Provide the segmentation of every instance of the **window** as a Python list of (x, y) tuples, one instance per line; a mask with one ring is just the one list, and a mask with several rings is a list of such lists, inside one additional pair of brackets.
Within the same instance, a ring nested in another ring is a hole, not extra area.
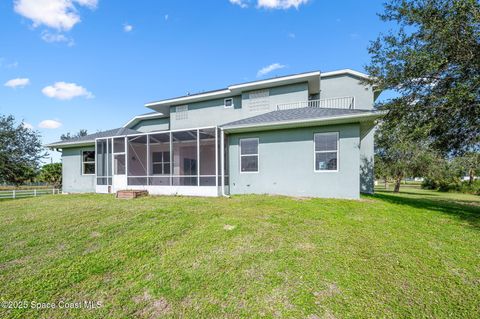
[(82, 151), (82, 174), (85, 175), (94, 175), (95, 173), (95, 151)]
[(184, 105), (180, 106), (177, 106), (175, 110), (175, 119), (178, 120), (183, 120), (188, 119), (188, 105)]
[(224, 99), (224, 107), (226, 108), (230, 108), (234, 107), (233, 100), (233, 98), (226, 98), (228, 99)]
[(170, 152), (153, 152), (152, 155), (152, 166), (153, 174), (156, 175), (166, 175), (170, 174)]
[(314, 135), (314, 145), (315, 167), (315, 171), (338, 171), (338, 146), (339, 136), (338, 132), (330, 132), (328, 133), (318, 133)]
[(240, 172), (258, 172), (259, 165), (258, 164), (259, 160), (259, 156), (258, 149), (259, 142), (258, 138), (251, 138), (247, 139), (240, 139)]
[(251, 111), (257, 111), (268, 110), (269, 108), (269, 91), (270, 90), (267, 89), (263, 90), (259, 90), (250, 92), (248, 102), (250, 112)]

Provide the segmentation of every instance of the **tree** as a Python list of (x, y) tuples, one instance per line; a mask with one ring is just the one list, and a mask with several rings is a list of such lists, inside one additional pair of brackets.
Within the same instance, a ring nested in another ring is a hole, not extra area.
[(418, 141), (420, 140), (410, 138), (401, 125), (393, 125), (388, 122), (381, 122), (375, 134), (376, 143), (375, 148), (375, 164), (376, 176), (384, 178), (386, 182), (389, 178), (395, 181), (394, 192), (399, 192), (402, 179), (408, 177), (424, 176), (428, 170), (430, 165), (435, 157), (435, 153), (429, 149), (428, 143)]
[(61, 134), (60, 139), (63, 141), (65, 141), (80, 137), (85, 136), (88, 134), (87, 131), (88, 130), (82, 129), (77, 133), (72, 135), (70, 134), (72, 133), (68, 132), (65, 134)]
[(379, 17), (386, 22), (396, 22), (399, 30), (380, 35), (370, 46), (371, 62), (366, 68), (371, 76), (370, 84), (374, 85), (383, 90), (393, 90), (398, 93), (397, 97), (378, 106), (389, 111), (385, 121), (407, 123), (411, 131), (421, 128), (433, 146), (444, 154), (463, 153), (479, 147), (480, 139), (480, 3), (476, 0), (389, 0), (385, 5), (385, 11)]
[(45, 182), (51, 185), (55, 186), (55, 188), (60, 188), (60, 187), (62, 183), (62, 164), (60, 163), (51, 163), (53, 164), (48, 164), (44, 165), (41, 169), (38, 177), (39, 181)]
[(467, 174), (469, 177), (469, 183), (471, 186), (476, 176), (480, 175), (480, 153), (476, 152), (468, 152), (462, 156), (454, 159), (456, 166), (461, 170), (462, 174)]
[(47, 155), (42, 146), (39, 133), (30, 129), (26, 128), (23, 124), (15, 125), (15, 120), (13, 116), (8, 116), (0, 115), (0, 182), (5, 183), (11, 183), (19, 185), (32, 178), (36, 175), (40, 162)]

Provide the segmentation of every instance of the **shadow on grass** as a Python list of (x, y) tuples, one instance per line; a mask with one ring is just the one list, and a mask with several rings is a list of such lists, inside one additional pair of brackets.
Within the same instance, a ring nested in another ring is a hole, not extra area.
[[(416, 208), (436, 211), (450, 215), (467, 222), (473, 227), (478, 230), (480, 230), (480, 206), (478, 206), (478, 202), (463, 200), (452, 200), (445, 198), (442, 199), (438, 198), (423, 198), (417, 197), (413, 198), (409, 197), (401, 196), (401, 194), (410, 194), (406, 192), (403, 192), (399, 195), (388, 193), (382, 191), (382, 193), (377, 193), (370, 195), (364, 195), (367, 197), (378, 199), (391, 203), (401, 205), (405, 205)], [(410, 195), (423, 195), (419, 193), (413, 193)], [(430, 194), (426, 195), (430, 197)]]
[[(401, 189), (400, 193), (403, 194), (413, 195), (418, 196), (425, 196), (425, 194), (417, 191), (418, 192), (407, 191), (403, 189)], [(377, 189), (375, 190), (383, 193), (387, 193), (396, 194), (393, 190)], [(432, 192), (433, 193), (428, 193), (428, 196), (441, 196), (441, 194), (436, 194)]]

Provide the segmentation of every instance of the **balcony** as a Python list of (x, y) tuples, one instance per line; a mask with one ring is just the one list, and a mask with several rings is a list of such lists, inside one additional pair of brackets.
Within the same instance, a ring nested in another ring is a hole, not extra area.
[(348, 97), (342, 97), (325, 99), (302, 101), (279, 104), (277, 106), (277, 110), (283, 110), (303, 108), (309, 107), (314, 108), (326, 108), (349, 109), (355, 109), (355, 99), (352, 95)]

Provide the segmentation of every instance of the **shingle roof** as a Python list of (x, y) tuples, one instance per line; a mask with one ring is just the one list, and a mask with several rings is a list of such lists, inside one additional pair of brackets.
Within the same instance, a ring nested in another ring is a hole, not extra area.
[(76, 144), (84, 144), (90, 142), (94, 142), (98, 138), (105, 138), (109, 137), (127, 135), (140, 133), (137, 131), (132, 129), (121, 127), (123, 128), (118, 128), (100, 132), (95, 133), (84, 136), (78, 137), (68, 140), (64, 141), (60, 141), (48, 144), (45, 146), (49, 147), (72, 146)]
[(300, 122), (306, 120), (340, 117), (351, 115), (374, 114), (377, 112), (369, 110), (350, 109), (324, 108), (304, 107), (306, 108), (300, 108), (274, 111), (236, 121), (225, 124), (221, 126), (225, 128), (240, 126), (253, 126), (263, 124), (282, 122)]

